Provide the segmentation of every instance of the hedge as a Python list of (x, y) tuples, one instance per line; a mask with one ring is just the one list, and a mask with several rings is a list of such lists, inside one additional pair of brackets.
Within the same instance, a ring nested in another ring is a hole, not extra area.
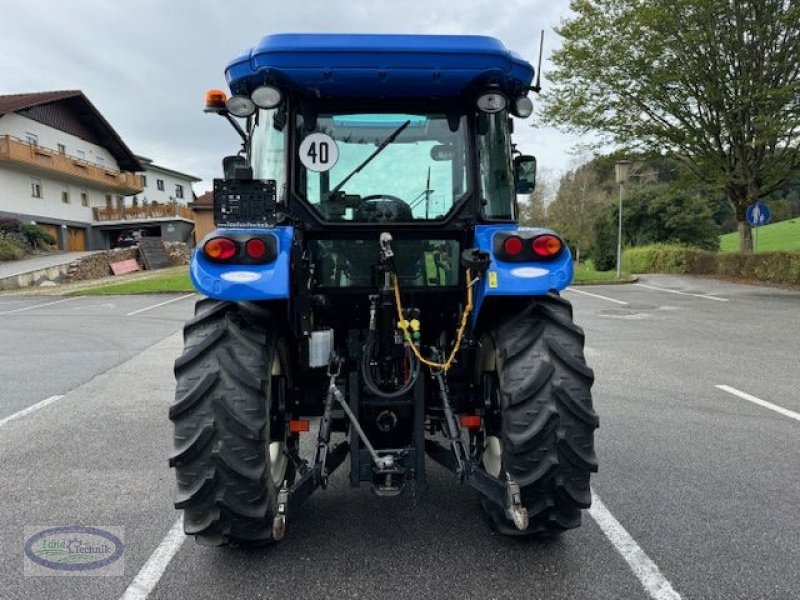
[(754, 254), (730, 253), (720, 254), (678, 245), (653, 245), (649, 246), (628, 248), (623, 251), (623, 266), (625, 270), (634, 273), (654, 273), (712, 275), (735, 279), (754, 280), (783, 284), (800, 285), (800, 252), (769, 252)]

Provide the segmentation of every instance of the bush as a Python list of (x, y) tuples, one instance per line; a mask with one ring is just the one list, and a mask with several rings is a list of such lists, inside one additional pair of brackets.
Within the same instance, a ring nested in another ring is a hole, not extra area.
[(22, 222), (16, 219), (12, 218), (0, 218), (0, 238), (4, 238), (7, 234), (14, 233), (19, 233), (21, 230)]
[(18, 260), (24, 257), (25, 253), (24, 249), (19, 246), (11, 240), (3, 238), (4, 239), (0, 239), (0, 261), (14, 260)]
[(800, 252), (771, 252), (755, 254), (730, 253), (718, 254), (684, 246), (663, 244), (628, 248), (623, 253), (623, 266), (625, 270), (635, 273), (658, 273), (704, 275), (717, 275), (728, 278), (750, 280), (793, 285), (800, 285)]
[(21, 226), (21, 230), (31, 247), (37, 247), (37, 241), (41, 241), (48, 245), (56, 245), (56, 240), (46, 231), (37, 225), (27, 224)]

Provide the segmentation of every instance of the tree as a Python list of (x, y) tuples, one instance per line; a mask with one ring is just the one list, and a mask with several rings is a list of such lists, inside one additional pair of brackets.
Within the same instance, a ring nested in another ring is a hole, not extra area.
[(549, 170), (545, 169), (541, 169), (537, 175), (536, 185), (534, 191), (528, 196), (527, 200), (520, 202), (519, 211), (519, 221), (521, 225), (532, 227), (542, 227), (548, 225), (547, 210), (547, 205), (552, 193), (551, 174)]
[(548, 75), (554, 86), (545, 96), (544, 121), (580, 132), (597, 131), (626, 149), (673, 154), (702, 182), (724, 194), (736, 212), (742, 251), (752, 251), (751, 231), (745, 220), (746, 206), (778, 189), (800, 165), (800, 3), (792, 0), (573, 0), (570, 5), (575, 14), (557, 30), (565, 42), (553, 55), (554, 70)]
[(592, 225), (601, 209), (610, 202), (610, 195), (605, 190), (598, 176), (593, 162), (587, 162), (562, 176), (555, 199), (548, 208), (549, 225), (563, 236), (573, 249), (576, 262), (580, 262), (582, 254), (590, 247), (593, 237)]

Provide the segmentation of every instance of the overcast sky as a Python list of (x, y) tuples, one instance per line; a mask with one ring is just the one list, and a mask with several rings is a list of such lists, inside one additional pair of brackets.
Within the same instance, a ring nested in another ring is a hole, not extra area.
[[(210, 188), (210, 180), (220, 174), (221, 156), (237, 151), (237, 136), (223, 119), (202, 113), (203, 91), (216, 87), (224, 88), (224, 68), (228, 61), (252, 46), (266, 34), (280, 32), (370, 32), (479, 34), (495, 36), (535, 65), (540, 29), (545, 29), (545, 60), (560, 41), (553, 30), (568, 13), (568, 0), (359, 0), (349, 1), (327, 0), (81, 0), (75, 3), (58, 0), (0, 0), (3, 28), (0, 56), (0, 94), (66, 89), (82, 89), (135, 153), (149, 157), (159, 164), (192, 174), (204, 179), (194, 187), (198, 194)], [(555, 175), (574, 160), (569, 151), (579, 140), (549, 129), (534, 129), (528, 121), (517, 120), (515, 137), (522, 152), (537, 155), (540, 166)]]

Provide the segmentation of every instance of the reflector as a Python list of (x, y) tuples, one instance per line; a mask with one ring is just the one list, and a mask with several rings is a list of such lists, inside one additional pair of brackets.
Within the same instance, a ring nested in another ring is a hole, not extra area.
[(535, 254), (540, 257), (550, 257), (554, 256), (560, 252), (562, 248), (562, 242), (558, 237), (551, 235), (544, 235), (536, 237), (533, 241), (532, 248)]

